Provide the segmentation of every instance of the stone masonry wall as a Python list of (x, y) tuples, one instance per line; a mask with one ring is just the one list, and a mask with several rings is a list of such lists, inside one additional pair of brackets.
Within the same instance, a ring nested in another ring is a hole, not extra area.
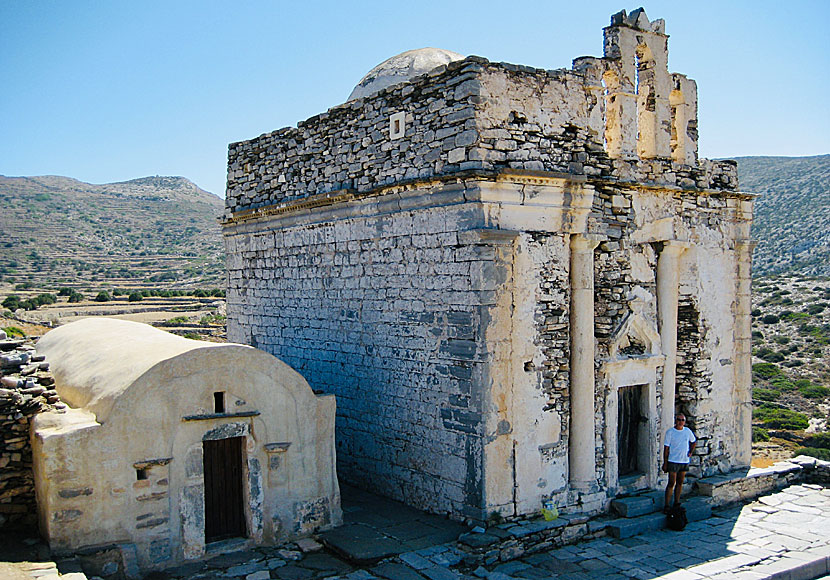
[[(344, 103), (297, 125), (229, 145), (226, 217), (241, 211), (293, 202), (313, 196), (345, 190), (363, 193), (382, 186), (468, 171), (491, 172), (506, 168), (560, 172), (634, 182), (694, 188), (737, 189), (737, 169), (735, 163), (703, 160), (696, 167), (674, 163), (669, 159), (609, 159), (603, 148), (603, 136), (596, 118), (602, 119), (603, 103), (591, 89), (590, 80), (581, 72), (562, 70), (549, 71), (487, 61), (479, 57), (468, 57), (404, 84), (393, 86), (369, 97)], [(390, 139), (390, 115), (405, 112), (405, 138)]]
[[(450, 64), (447, 70), (427, 75), (415, 82), (384, 91), (370, 98), (351, 101), (298, 124), (297, 128), (285, 128), (248, 141), (231, 144), (229, 148), (228, 177), (226, 208), (231, 212), (300, 199), (310, 195), (345, 189), (364, 191), (383, 185), (474, 167), (460, 162), (455, 158), (478, 139), (475, 128), (473, 97), (478, 91), (476, 76), (481, 66), (475, 59)], [(405, 110), (406, 139), (390, 140), (390, 114)]]
[(461, 243), (457, 232), (467, 229), (479, 218), (465, 209), (440, 208), (288, 228), (259, 234), (226, 237), (229, 276), (228, 303), (235, 316), (229, 319), (229, 340), (250, 344), (274, 354), (302, 374), (313, 387), (337, 395), (337, 447), (339, 472), (346, 480), (436, 511), (459, 511), (465, 505), (477, 505), (479, 489), (469, 487), (468, 471), (479, 470), (481, 394), (473, 391), (472, 376), (480, 362), (476, 347), (481, 326), (480, 307), (489, 295), (477, 283), (476, 269), (492, 256), (487, 249)]
[[(730, 409), (734, 343), (725, 326), (735, 288), (720, 288), (712, 281), (734, 279), (737, 270), (733, 242), (748, 236), (747, 200), (739, 195), (735, 162), (697, 160), (697, 90), (693, 80), (666, 72), (666, 37), (660, 20), (651, 24), (639, 10), (614, 38), (606, 37), (606, 58), (577, 58), (573, 70), (542, 70), (468, 57), (284, 129), (230, 146), (225, 229), (229, 277), (229, 338), (270, 351), (304, 374), (313, 387), (338, 395), (338, 462), (344, 478), (430, 510), (472, 514), (485, 504), (506, 515), (533, 511), (542, 493), (563, 502), (583, 501), (568, 495), (570, 407), (570, 239), (574, 234), (602, 240), (594, 251), (596, 367), (601, 368), (637, 300), (638, 322), (658, 337), (647, 354), (636, 341), (615, 354), (615, 364), (639, 357), (650, 358), (650, 424), (656, 427), (660, 412), (663, 371), (657, 324), (657, 262), (665, 240), (687, 248), (679, 261), (678, 399), (702, 437), (693, 465), (706, 474), (730, 465)], [(598, 377), (595, 401), (596, 480), (582, 508), (595, 511), (613, 467), (615, 442), (606, 415), (618, 395)], [(470, 241), (470, 231), (480, 228), (505, 236), (499, 249)], [(644, 31), (660, 61), (633, 63)], [(684, 97), (669, 104), (669, 81)], [(394, 121), (402, 116), (402, 135), (396, 135)], [(403, 193), (420, 192), (417, 203)], [(655, 428), (650, 445), (660, 446)], [(479, 192), (464, 189), (476, 181)]]
[(48, 370), (49, 366), (28, 341), (9, 339), (0, 331), (0, 406), (0, 529), (37, 528), (37, 513), (32, 466), (32, 450), (29, 435), (30, 422), (35, 415), (44, 411), (65, 408), (54, 389), (54, 379)]

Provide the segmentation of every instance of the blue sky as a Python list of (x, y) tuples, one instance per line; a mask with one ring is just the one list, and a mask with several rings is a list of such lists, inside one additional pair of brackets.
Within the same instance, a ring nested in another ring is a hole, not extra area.
[[(0, 10), (0, 175), (65, 175), (96, 184), (151, 175), (182, 175), (220, 196), (224, 195), (227, 144), (299, 122), (344, 101), (358, 80), (380, 61), (406, 50), (431, 46), (539, 68), (569, 68), (574, 56), (602, 55), (602, 29), (615, 11), (639, 7), (601, 0), (589, 2), (559, 1), (374, 2), (182, 1), (2, 0)], [(700, 147), (703, 157), (830, 154), (830, 40), (825, 27), (830, 18), (830, 2), (823, 0), (704, 2), (651, 2), (643, 4), (650, 19), (665, 18), (670, 50), (669, 70), (686, 74), (698, 81), (700, 106)]]

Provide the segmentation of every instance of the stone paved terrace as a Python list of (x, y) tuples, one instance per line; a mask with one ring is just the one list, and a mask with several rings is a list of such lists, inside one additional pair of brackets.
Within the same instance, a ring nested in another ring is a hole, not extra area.
[[(684, 532), (660, 530), (620, 540), (605, 537), (530, 555), (488, 567), (466, 568), (454, 543), (438, 545), (401, 554), (368, 566), (358, 567), (326, 552), (318, 542), (308, 540), (286, 547), (255, 550), (218, 556), (210, 560), (146, 576), (147, 580), (243, 579), (248, 580), (313, 580), (324, 578), (339, 580), (472, 580), (480, 578), (491, 580), (529, 579), (669, 579), (673, 580), (722, 579), (801, 579), (826, 577), (830, 572), (830, 489), (817, 485), (803, 484), (789, 486), (781, 491), (763, 496), (749, 504), (716, 509), (711, 518), (689, 524)], [(6, 562), (0, 562), (0, 574), (18, 580), (27, 578), (81, 580), (87, 577), (74, 570), (60, 576), (64, 566), (36, 561), (43, 552), (30, 541), (19, 559), (7, 548), (0, 551)]]

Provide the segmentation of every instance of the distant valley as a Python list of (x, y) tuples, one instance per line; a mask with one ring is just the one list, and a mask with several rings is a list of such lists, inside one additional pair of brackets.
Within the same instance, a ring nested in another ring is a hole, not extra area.
[(20, 177), (0, 177), (0, 278), (10, 282), (42, 288), (72, 287), (81, 290), (93, 290), (100, 286), (137, 288), (152, 287), (220, 287), (224, 285), (221, 233), (217, 218), (222, 212), (225, 201), (181, 177), (149, 177), (116, 183), (95, 185), (60, 176)]

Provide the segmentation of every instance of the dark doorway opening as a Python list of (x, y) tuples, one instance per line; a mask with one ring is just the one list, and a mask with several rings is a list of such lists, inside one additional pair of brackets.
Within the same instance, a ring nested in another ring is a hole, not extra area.
[(242, 453), (243, 436), (224, 439), (203, 441), (205, 497), (205, 541), (208, 543), (232, 537), (246, 536), (246, 526), (244, 514), (243, 477)]
[(647, 420), (642, 411), (642, 402), (643, 385), (635, 385), (618, 388), (618, 455), (619, 477), (623, 477), (642, 473), (644, 470), (640, 463), (643, 430), (641, 427)]

